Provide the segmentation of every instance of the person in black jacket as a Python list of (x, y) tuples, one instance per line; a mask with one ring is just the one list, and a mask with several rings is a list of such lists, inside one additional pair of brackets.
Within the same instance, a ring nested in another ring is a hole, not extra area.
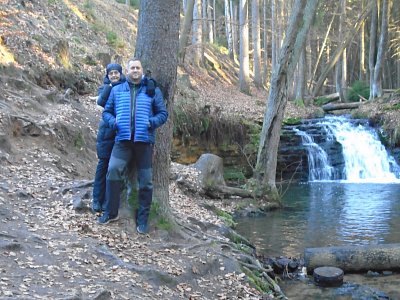
[[(105, 210), (106, 175), (112, 150), (114, 145), (115, 137), (116, 133), (114, 129), (108, 126), (108, 124), (101, 120), (99, 126), (96, 147), (98, 159), (93, 189), (93, 195), (92, 210), (97, 213)], [(97, 104), (104, 108), (106, 104), (112, 88), (126, 81), (125, 77), (122, 73), (122, 67), (120, 64), (112, 63), (107, 65), (106, 72), (104, 79), (104, 84), (98, 89), (98, 95)]]

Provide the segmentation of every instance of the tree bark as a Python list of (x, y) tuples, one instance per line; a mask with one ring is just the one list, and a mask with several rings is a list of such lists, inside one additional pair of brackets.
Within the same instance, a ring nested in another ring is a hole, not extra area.
[(186, 9), (184, 17), (184, 20), (182, 24), (181, 33), (179, 41), (179, 61), (178, 61), (180, 65), (183, 65), (187, 46), (191, 29), (193, 18), (194, 0), (187, 0), (186, 5)]
[(337, 267), (346, 272), (359, 272), (372, 270), (373, 271), (396, 270), (400, 268), (400, 244), (385, 244), (381, 245), (351, 246), (317, 248), (307, 248), (304, 252), (304, 258), (308, 273), (311, 272), (316, 268), (324, 266), (332, 266)]
[(333, 104), (331, 103), (323, 105), (322, 108), (325, 112), (337, 110), (348, 109), (353, 109), (357, 108), (362, 104), (359, 102), (353, 102), (351, 103), (343, 103)]
[(211, 0), (209, 0), (209, 3), (207, 7), (207, 13), (208, 21), (207, 19), (208, 24), (209, 32), (208, 30), (209, 35), (208, 38), (210, 43), (213, 44), (214, 42), (214, 31), (215, 29), (213, 25), (213, 12), (214, 8), (211, 5)]
[(194, 51), (193, 61), (194, 65), (198, 67), (202, 67), (203, 65), (203, 56), (202, 32), (202, 5), (201, 0), (194, 0), (193, 18), (192, 27), (192, 43)]
[(280, 197), (277, 192), (275, 181), (277, 160), (277, 152), (279, 143), (281, 126), (283, 119), (284, 112), (287, 102), (287, 78), (293, 76), (294, 70), (297, 64), (301, 52), (304, 48), (308, 32), (315, 14), (316, 8), (318, 4), (318, 0), (296, 0), (294, 4), (292, 13), (286, 35), (280, 53), (280, 59), (278, 64), (273, 71), (267, 106), (264, 117), (254, 176), (255, 182), (255, 195), (262, 196), (268, 195), (276, 200)]
[(171, 117), (173, 113), (174, 98), (175, 87), (177, 75), (177, 65), (178, 61), (177, 57), (179, 42), (180, 1), (170, 0), (160, 0), (156, 1), (141, 1), (139, 13), (138, 30), (135, 56), (139, 57), (146, 69), (150, 69), (159, 86), (163, 93), (170, 118), (157, 132), (154, 153), (153, 177), (154, 181), (154, 187), (153, 200), (159, 203), (160, 207), (160, 213), (168, 219), (172, 219), (169, 203), (169, 181), (170, 153), (172, 145), (173, 122)]
[(224, 2), (225, 12), (225, 26), (227, 41), (229, 57), (233, 60), (234, 60), (233, 38), (232, 29), (232, 22), (231, 13), (230, 9), (229, 0), (225, 0)]
[(257, 88), (261, 88), (262, 86), (261, 60), (260, 27), (260, 17), (259, 13), (260, 5), (260, 0), (252, 0), (252, 28), (253, 50), (253, 67), (254, 79), (254, 83)]
[(239, 16), (240, 28), (240, 49), (239, 60), (240, 64), (239, 77), (239, 85), (240, 91), (246, 94), (250, 95), (250, 84), (249, 67), (250, 69), (249, 62), (249, 41), (248, 43), (249, 38), (248, 17), (248, 0), (240, 0)]
[(389, 10), (388, 0), (383, 0), (382, 4), (381, 25), (380, 35), (377, 53), (376, 58), (376, 62), (373, 70), (373, 74), (372, 81), (370, 84), (370, 99), (374, 99), (376, 97), (381, 97), (383, 93), (382, 90), (382, 79), (383, 67), (388, 37)]
[(268, 75), (268, 38), (267, 17), (267, 0), (263, 0), (263, 55), (263, 59), (262, 63), (263, 69), (262, 84), (267, 87)]

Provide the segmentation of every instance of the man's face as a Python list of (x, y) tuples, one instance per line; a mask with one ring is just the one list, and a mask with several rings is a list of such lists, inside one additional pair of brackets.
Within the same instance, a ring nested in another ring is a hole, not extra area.
[(118, 70), (111, 70), (108, 74), (108, 76), (111, 82), (114, 83), (119, 81), (120, 79), (120, 74)]
[(140, 61), (136, 60), (137, 61), (130, 61), (127, 67), (127, 76), (135, 83), (140, 83), (142, 78), (143, 72), (142, 66)]

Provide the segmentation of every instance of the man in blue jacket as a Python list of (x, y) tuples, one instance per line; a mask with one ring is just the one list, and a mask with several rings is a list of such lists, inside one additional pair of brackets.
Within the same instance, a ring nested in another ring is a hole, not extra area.
[(139, 189), (138, 197), (139, 206), (136, 223), (138, 232), (144, 235), (148, 230), (148, 219), (152, 198), (153, 187), (152, 180), (152, 163), (153, 147), (155, 140), (155, 130), (167, 121), (168, 115), (164, 102), (162, 93), (159, 88), (149, 89), (143, 76), (143, 69), (140, 60), (136, 58), (128, 60), (127, 67), (126, 82), (114, 87), (111, 92), (103, 113), (103, 120), (111, 127), (116, 129), (116, 137), (109, 164), (106, 183), (106, 209), (103, 215), (98, 219), (98, 223), (105, 224), (118, 219), (118, 214), (120, 195), (126, 169), (132, 159), (137, 167)]

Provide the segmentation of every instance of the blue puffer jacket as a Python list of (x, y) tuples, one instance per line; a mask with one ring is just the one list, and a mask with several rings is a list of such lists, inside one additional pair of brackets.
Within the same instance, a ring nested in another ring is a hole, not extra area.
[[(97, 139), (96, 145), (97, 155), (99, 159), (106, 159), (110, 158), (115, 139), (116, 131), (107, 125), (109, 124), (103, 121), (105, 120), (101, 120), (99, 124)], [(104, 85), (101, 86), (98, 91), (98, 95), (97, 104), (100, 106), (105, 107), (108, 98), (113, 87), (118, 85), (126, 81), (125, 77), (121, 75), (121, 79), (116, 83), (111, 84), (110, 80), (109, 80), (107, 74), (104, 80)]]
[[(103, 113), (103, 119), (108, 125), (108, 126), (117, 130), (116, 141), (131, 140), (135, 142), (142, 142), (154, 144), (155, 140), (155, 129), (159, 127), (167, 121), (168, 115), (164, 102), (161, 90), (156, 88), (154, 97), (151, 97), (146, 94), (146, 88), (143, 81), (136, 94), (135, 107), (134, 111), (135, 115), (133, 119), (131, 116), (132, 111), (131, 106), (132, 104), (130, 91), (130, 87), (128, 82), (121, 84), (112, 89), (110, 95)], [(134, 120), (134, 126), (132, 126), (132, 120)]]

